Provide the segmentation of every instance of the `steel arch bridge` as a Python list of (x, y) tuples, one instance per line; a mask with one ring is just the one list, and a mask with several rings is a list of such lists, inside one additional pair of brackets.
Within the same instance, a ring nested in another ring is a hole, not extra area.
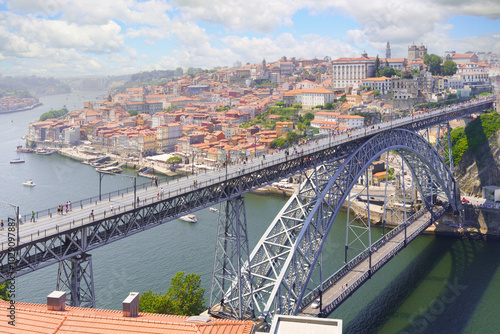
[(241, 296), (239, 313), (263, 318), (272, 317), (276, 314), (297, 315), (301, 310), (304, 298), (314, 270), (320, 265), (320, 255), (327, 236), (343, 204), (354, 185), (366, 169), (383, 153), (391, 150), (401, 157), (410, 170), (427, 209), (431, 210), (437, 197), (449, 203), (455, 213), (459, 210), (458, 190), (451, 170), (436, 150), (420, 134), (404, 129), (396, 129), (381, 133), (369, 139), (346, 157), (328, 161), (314, 170), (301, 185), (299, 189), (289, 200), (276, 217), (256, 246), (241, 271), (242, 291), (235, 293), (238, 288), (237, 284), (233, 284), (226, 295), (228, 297), (237, 295)]

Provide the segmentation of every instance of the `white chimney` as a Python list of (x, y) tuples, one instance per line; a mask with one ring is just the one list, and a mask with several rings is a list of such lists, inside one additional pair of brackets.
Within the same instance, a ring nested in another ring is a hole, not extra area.
[(129, 296), (124, 300), (122, 304), (123, 310), (123, 316), (128, 317), (133, 317), (138, 316), (139, 302), (139, 293), (135, 292), (130, 292)]
[(64, 311), (65, 309), (66, 297), (66, 292), (62, 291), (53, 291), (52, 293), (47, 296), (47, 304), (48, 310), (60, 311)]

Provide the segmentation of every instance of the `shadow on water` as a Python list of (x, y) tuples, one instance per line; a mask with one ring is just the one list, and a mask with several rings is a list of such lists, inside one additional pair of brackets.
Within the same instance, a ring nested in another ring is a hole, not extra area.
[[(345, 333), (374, 333), (379, 331), (392, 319), (396, 318), (401, 322), (396, 332), (403, 333), (461, 333), (465, 330), (477, 307), (484, 295), (500, 263), (500, 254), (490, 251), (495, 246), (485, 242), (465, 240), (452, 240), (444, 238), (436, 238), (391, 282), (387, 286), (382, 292), (345, 327)], [(415, 292), (424, 281), (430, 281), (442, 285), (437, 294), (431, 294), (425, 297), (415, 296)], [(436, 277), (431, 274), (440, 264), (445, 256), (449, 256), (451, 268), (447, 277)], [(411, 307), (402, 307), (409, 298), (413, 298)], [(482, 273), (480, 280), (476, 280), (475, 273)], [(478, 281), (475, 285), (464, 284)], [(483, 267), (488, 263), (488, 271)], [(400, 309), (410, 310), (405, 312)]]
[[(409, 264), (404, 271), (399, 274), (377, 297), (374, 301), (365, 307), (345, 328), (345, 333), (373, 333), (381, 326), (392, 316), (394, 315), (401, 305), (412, 293), (414, 288), (418, 286), (428, 275), (436, 264), (437, 265), (443, 256), (442, 247), (438, 244), (439, 240), (434, 239), (420, 254), (420, 255)], [(374, 275), (383, 275), (384, 268)]]
[[(453, 245), (450, 250), (452, 268), (450, 277), (441, 293), (429, 306), (425, 315), (420, 317), (418, 326), (408, 326), (405, 330), (409, 333), (441, 333), (445, 332), (452, 333), (463, 333), (467, 328), (468, 324), (490, 285), (500, 264), (500, 254), (492, 249), (497, 249), (496, 244), (477, 241), (457, 240)], [(476, 277), (477, 273), (481, 273), (481, 277)]]

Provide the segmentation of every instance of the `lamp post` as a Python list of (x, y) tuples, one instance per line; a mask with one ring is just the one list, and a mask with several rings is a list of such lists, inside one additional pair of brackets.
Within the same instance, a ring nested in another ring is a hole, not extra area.
[(228, 170), (229, 156), (229, 152), (226, 152), (226, 164), (225, 162), (226, 168), (226, 182), (228, 178)]
[(121, 175), (125, 177), (132, 178), (134, 181), (134, 196), (133, 201), (134, 209), (135, 209), (137, 204), (136, 203), (137, 194), (136, 187), (137, 189), (136, 185), (137, 177), (135, 176), (125, 175)]
[[(17, 245), (19, 245), (20, 238), (19, 233), (20, 220), (19, 219), (19, 206), (3, 201), (0, 201), (0, 203), (2, 203), (10, 206), (14, 208), (16, 222), (17, 240)], [(8, 229), (8, 221), (7, 223), (7, 231)]]

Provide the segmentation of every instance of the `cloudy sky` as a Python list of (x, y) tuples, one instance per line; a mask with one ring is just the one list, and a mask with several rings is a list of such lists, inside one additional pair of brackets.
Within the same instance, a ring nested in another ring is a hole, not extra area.
[(237, 60), (254, 63), (262, 60), (273, 61), (284, 55), (299, 58), (356, 56), (366, 50), (370, 56), (385, 55), (386, 42), (391, 41), (393, 57), (407, 57), (407, 45), (425, 43), (431, 53), (442, 54), (448, 50), (463, 52), (470, 50), (500, 52), (500, 0), (417, 0), (411, 1), (391, 0), (76, 0), (0, 0), (0, 75), (19, 75), (34, 74), (44, 76), (135, 73), (139, 71), (192, 66), (206, 68), (231, 65)]

